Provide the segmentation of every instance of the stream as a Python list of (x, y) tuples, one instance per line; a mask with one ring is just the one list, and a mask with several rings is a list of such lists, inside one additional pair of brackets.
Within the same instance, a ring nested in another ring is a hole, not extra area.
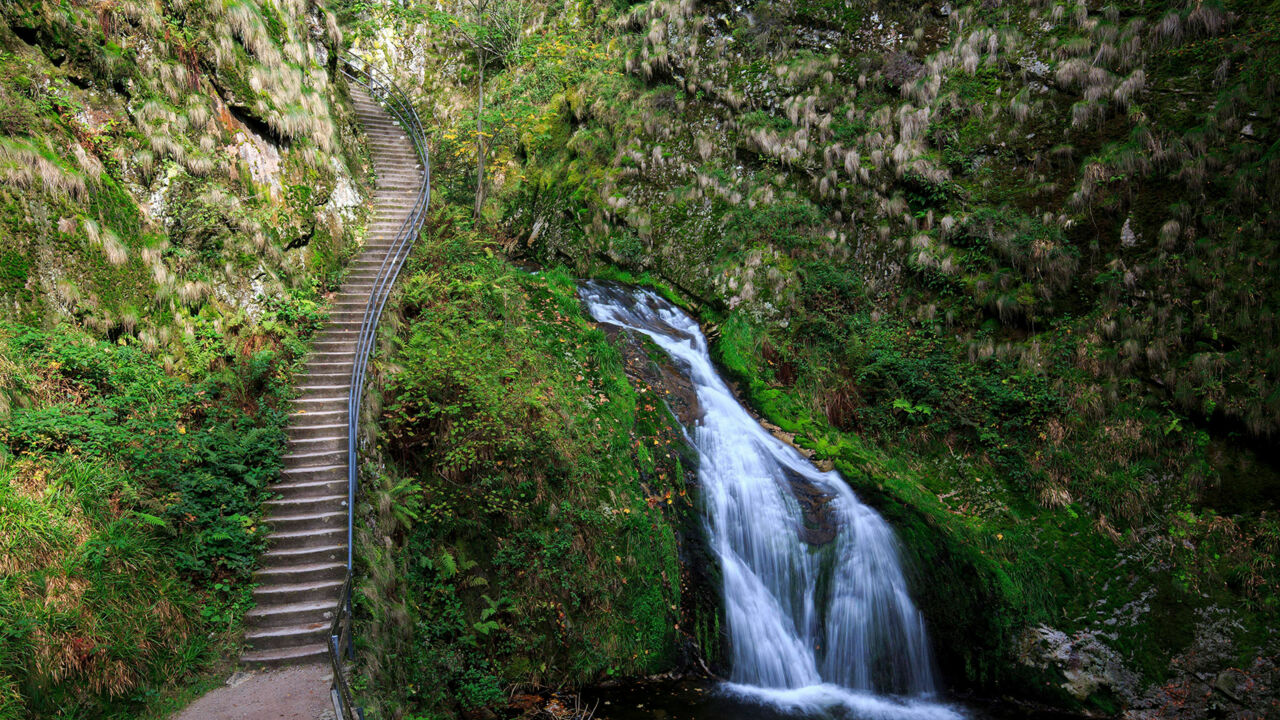
[(578, 291), (594, 319), (645, 334), (664, 350), (695, 387), (701, 416), (685, 433), (700, 456), (699, 481), (706, 535), (722, 569), (725, 622), (730, 640), (730, 678), (716, 685), (674, 684), (649, 688), (649, 704), (628, 695), (602, 696), (598, 718), (831, 718), (951, 719), (964, 716), (957, 707), (941, 702), (926, 627), (910, 596), (894, 531), (874, 510), (861, 502), (837, 472), (821, 472), (793, 448), (768, 433), (739, 403), (712, 363), (706, 339), (693, 318), (649, 290), (589, 280)]

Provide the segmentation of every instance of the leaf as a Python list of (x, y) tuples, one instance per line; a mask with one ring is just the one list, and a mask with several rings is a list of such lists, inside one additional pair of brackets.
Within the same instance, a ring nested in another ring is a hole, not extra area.
[(134, 516), (150, 525), (162, 527), (167, 524), (163, 518), (145, 513), (135, 511)]
[(442, 552), (439, 561), (439, 571), (442, 578), (447, 579), (456, 575), (458, 571), (457, 564), (453, 555), (446, 550)]

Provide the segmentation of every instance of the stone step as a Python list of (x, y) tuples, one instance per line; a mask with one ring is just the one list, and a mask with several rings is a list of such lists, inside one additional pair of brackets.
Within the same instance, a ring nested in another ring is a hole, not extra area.
[(397, 259), (404, 253), (398, 250), (389, 252), (373, 261), (349, 266), (348, 273), (342, 285), (342, 289), (345, 290), (357, 284), (370, 283), (380, 278), (390, 278), (398, 265)]
[[(314, 438), (334, 436), (341, 436), (345, 442), (348, 424), (344, 422), (339, 423), (296, 425), (292, 423), (286, 428), (286, 436), (289, 441), (303, 441)], [(345, 374), (338, 377), (350, 377)]]
[(330, 529), (340, 527), (345, 531), (349, 519), (344, 509), (338, 508), (327, 512), (311, 513), (296, 515), (270, 516), (263, 519), (263, 523), (269, 525), (273, 531), (284, 534), (307, 531), (312, 532), (324, 532)]
[(355, 295), (348, 293), (342, 293), (334, 299), (331, 312), (350, 313), (359, 313), (363, 321), (363, 315), (368, 308), (370, 299), (368, 295)]
[(340, 495), (345, 498), (348, 490), (348, 475), (344, 467), (340, 473), (336, 473), (304, 479), (287, 481), (271, 486), (270, 491), (278, 496), (282, 500), (296, 500), (300, 499), (332, 497), (336, 495)]
[(406, 198), (390, 198), (383, 200), (375, 201), (374, 206), (375, 211), (379, 210), (402, 211), (408, 211), (417, 209), (423, 204), (417, 197), (410, 197)]
[(339, 384), (310, 384), (297, 386), (296, 389), (305, 394), (326, 394), (330, 396), (337, 396), (345, 394), (350, 390), (350, 382)]
[(292, 400), (293, 407), (300, 411), (310, 412), (321, 412), (346, 411), (348, 399), (347, 395), (328, 397), (302, 397)]
[(241, 657), (241, 662), (251, 667), (273, 668), (327, 661), (328, 651), (326, 644), (319, 644), (279, 649), (249, 650), (243, 653)]
[(284, 565), (332, 562), (337, 562), (345, 564), (347, 557), (347, 550), (345, 544), (326, 546), (325, 545), (291, 550), (273, 550), (266, 552), (262, 555), (262, 567), (276, 567)]
[(254, 573), (254, 580), (262, 585), (307, 583), (320, 582), (336, 579), (345, 580), (346, 574), (345, 557), (343, 562), (325, 562), (268, 567), (261, 568)]
[(313, 382), (324, 385), (335, 385), (349, 382), (351, 377), (350, 372), (323, 373), (319, 372), (307, 372), (306, 377), (309, 382)]
[[(314, 405), (298, 402), (315, 396), (301, 395), (294, 400), (294, 409), (297, 415), (309, 414), (322, 411), (345, 410), (345, 406), (336, 408), (321, 408)], [(347, 370), (340, 375), (349, 379), (353, 367), (354, 357), (354, 351), (343, 354), (347, 359), (345, 370)], [(305, 424), (316, 424), (314, 421)]]
[[(331, 312), (331, 317), (337, 318), (341, 318), (340, 322), (347, 323), (351, 323), (357, 326), (363, 325), (366, 307), (348, 306), (344, 309)], [(318, 375), (330, 374), (332, 373), (314, 373)]]
[(331, 511), (336, 508), (346, 511), (347, 497), (345, 493), (339, 494), (330, 494), (272, 499), (264, 502), (264, 508), (270, 516), (295, 514), (316, 513)]
[[(358, 318), (342, 326), (330, 328), (326, 331), (324, 336), (325, 340), (343, 340), (354, 343), (359, 337), (363, 324), (365, 312), (363, 308), (357, 311), (352, 311), (350, 316)], [(314, 380), (315, 384), (339, 384), (350, 380), (350, 372), (344, 373), (345, 377), (335, 373), (330, 372), (326, 373), (316, 373), (312, 376), (335, 377), (339, 379), (330, 381)], [(306, 379), (310, 381), (310, 376)]]
[[(254, 649), (278, 649), (312, 645), (325, 642), (331, 623), (316, 619), (305, 624), (250, 629), (246, 632), (245, 639)], [(337, 603), (335, 598), (335, 608)]]
[(347, 465), (344, 457), (344, 462), (323, 466), (313, 466), (303, 467), (293, 466), (285, 467), (281, 472), (281, 482), (271, 486), (277, 488), (284, 484), (292, 482), (304, 482), (327, 481), (338, 479), (346, 480), (347, 474)]
[(317, 601), (331, 597), (336, 606), (339, 592), (343, 584), (344, 580), (323, 580), (325, 581), (263, 585), (254, 589), (253, 594), (259, 604), (272, 603), (289, 603), (310, 600)]
[(348, 422), (346, 407), (345, 405), (338, 409), (325, 410), (314, 408), (301, 408), (290, 414), (290, 427), (302, 428), (323, 425), (344, 424)]
[(342, 373), (349, 376), (352, 368), (352, 360), (341, 360), (335, 361), (324, 358), (318, 357), (308, 361), (304, 367), (309, 372), (315, 371), (319, 374), (325, 374)]
[(286, 467), (291, 468), (326, 466), (341, 464), (346, 460), (348, 451), (344, 448), (339, 450), (320, 450), (309, 452), (292, 452), (283, 456)]
[(347, 539), (347, 528), (345, 521), (340, 526), (336, 525), (322, 530), (287, 531), (274, 530), (268, 537), (268, 546), (272, 549), (300, 549), (331, 545), (339, 543), (345, 543)]
[(333, 389), (317, 389), (317, 391), (306, 391), (296, 398), (294, 398), (294, 402), (305, 400), (335, 400), (339, 401), (346, 400), (348, 393), (347, 391), (333, 391)]
[(367, 309), (371, 306), (374, 299), (371, 289), (365, 289), (363, 292), (356, 289), (345, 288), (335, 302), (344, 308), (356, 308)]
[[(283, 450), (288, 455), (305, 454), (315, 454), (315, 452), (347, 452), (347, 432), (340, 434), (332, 434), (318, 437), (291, 439)], [(347, 429), (345, 424), (342, 429)]]
[(333, 614), (336, 609), (338, 600), (333, 603), (318, 601), (308, 601), (256, 607), (245, 614), (246, 624), (258, 628), (266, 628), (318, 622), (331, 623)]
[(353, 344), (351, 341), (339, 341), (317, 340), (312, 342), (312, 347), (314, 351), (337, 350), (342, 350)]
[(364, 315), (370, 304), (369, 294), (357, 295), (340, 291), (333, 299), (330, 309), (330, 317), (336, 317), (340, 316), (345, 320), (354, 320), (363, 321)]

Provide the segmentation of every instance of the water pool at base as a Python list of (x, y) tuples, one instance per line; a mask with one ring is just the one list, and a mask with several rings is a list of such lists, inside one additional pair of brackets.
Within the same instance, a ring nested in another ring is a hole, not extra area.
[(957, 702), (900, 698), (853, 692), (831, 685), (781, 691), (702, 680), (678, 680), (590, 688), (582, 692), (583, 707), (595, 710), (592, 720), (949, 720), (962, 717), (968, 720), (1079, 720), (1079, 716), (1024, 707), (993, 700)]

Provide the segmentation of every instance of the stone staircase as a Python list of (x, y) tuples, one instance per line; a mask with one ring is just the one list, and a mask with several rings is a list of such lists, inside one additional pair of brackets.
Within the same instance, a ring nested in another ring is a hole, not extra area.
[(271, 488), (278, 497), (265, 503), (270, 528), (269, 547), (254, 578), (260, 584), (254, 593), (257, 606), (246, 614), (246, 649), (241, 662), (261, 667), (321, 661), (327, 652), (326, 638), (345, 578), (347, 553), (348, 399), (357, 337), (380, 266), (391, 249), (401, 224), (415, 205), (424, 175), (411, 141), (389, 114), (353, 82), (351, 91), (358, 117), (365, 128), (377, 178), (372, 219), (364, 249), (351, 264), (349, 276), (332, 304), (329, 322), (315, 337), (287, 429), (288, 442), (281, 479)]

